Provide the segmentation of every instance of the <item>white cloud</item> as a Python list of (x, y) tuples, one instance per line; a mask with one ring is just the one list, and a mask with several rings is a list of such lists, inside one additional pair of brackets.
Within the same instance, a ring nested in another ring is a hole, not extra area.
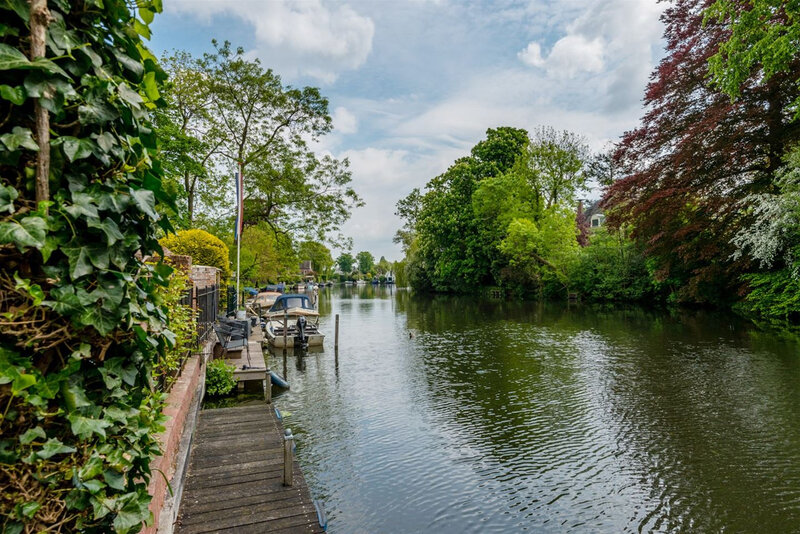
[(540, 68), (545, 66), (545, 60), (542, 56), (540, 43), (535, 42), (531, 42), (527, 47), (518, 53), (518, 57), (527, 65)]
[(285, 0), (275, 0), (266, 2), (211, 0), (199, 2), (191, 0), (177, 0), (167, 3), (168, 9), (206, 21), (218, 15), (236, 16), (254, 29), (257, 45), (254, 54), (281, 73), (289, 76), (308, 75), (331, 84), (341, 71), (356, 69), (365, 62), (371, 50), (375, 27), (372, 19), (361, 15), (346, 4), (332, 5), (321, 0), (306, 0), (302, 2), (292, 2)]
[(350, 134), (358, 132), (358, 122), (356, 116), (345, 108), (340, 106), (334, 109), (332, 116), (333, 125), (336, 132), (343, 134)]

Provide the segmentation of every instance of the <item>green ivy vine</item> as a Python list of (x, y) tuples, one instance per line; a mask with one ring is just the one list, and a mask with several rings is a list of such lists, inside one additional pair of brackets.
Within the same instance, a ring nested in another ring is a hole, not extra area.
[[(156, 237), (171, 227), (158, 213), (159, 204), (174, 205), (162, 188), (162, 171), (155, 157), (156, 140), (149, 122), (149, 111), (162, 104), (158, 90), (164, 76), (154, 57), (142, 44), (155, 14), (161, 11), (161, 0), (4, 0), (0, 1), (0, 283), (0, 529), (4, 532), (136, 532), (150, 519), (148, 487), (151, 459), (159, 453), (156, 435), (161, 428), (163, 395), (153, 388), (152, 368), (174, 342), (174, 335), (165, 327), (166, 311), (157, 289), (166, 285), (172, 269), (164, 263), (149, 265), (144, 261), (161, 250)], [(35, 53), (37, 35), (44, 35), (44, 53)]]

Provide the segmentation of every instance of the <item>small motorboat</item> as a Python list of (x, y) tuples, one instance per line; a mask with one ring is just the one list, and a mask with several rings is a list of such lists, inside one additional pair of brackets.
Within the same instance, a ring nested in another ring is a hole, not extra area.
[(268, 342), (271, 346), (279, 348), (304, 347), (322, 345), (325, 335), (319, 331), (319, 313), (313, 306), (308, 296), (299, 294), (284, 294), (279, 297), (264, 315), (265, 321), (264, 331)]

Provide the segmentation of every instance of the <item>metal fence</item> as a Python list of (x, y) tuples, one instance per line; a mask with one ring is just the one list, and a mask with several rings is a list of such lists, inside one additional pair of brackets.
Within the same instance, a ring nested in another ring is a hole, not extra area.
[(199, 288), (193, 287), (187, 290), (179, 303), (190, 306), (195, 310), (197, 318), (197, 327), (196, 338), (198, 347), (204, 343), (208, 338), (212, 330), (212, 326), (217, 319), (220, 307), (219, 285), (214, 285), (203, 288)]
[(185, 354), (181, 355), (181, 359), (175, 373), (170, 376), (162, 376), (159, 380), (159, 388), (163, 391), (169, 391), (173, 382), (181, 373), (185, 362), (193, 353), (197, 353), (207, 340), (213, 330), (212, 326), (217, 319), (221, 303), (218, 284), (202, 288), (190, 287), (184, 294), (180, 300), (180, 304), (194, 309), (197, 318), (196, 327), (195, 343)]

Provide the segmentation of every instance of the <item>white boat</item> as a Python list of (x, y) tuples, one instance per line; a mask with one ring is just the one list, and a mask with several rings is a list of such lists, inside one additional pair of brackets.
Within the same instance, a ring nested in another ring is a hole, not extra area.
[(281, 292), (273, 291), (264, 291), (257, 294), (252, 301), (252, 305), (260, 305), (263, 310), (268, 310), (274, 303), (282, 294)]
[(279, 296), (265, 315), (265, 336), (272, 347), (283, 348), (314, 346), (322, 345), (324, 340), (324, 334), (319, 331), (319, 313), (312, 305), (308, 296), (297, 294), (287, 294)]

